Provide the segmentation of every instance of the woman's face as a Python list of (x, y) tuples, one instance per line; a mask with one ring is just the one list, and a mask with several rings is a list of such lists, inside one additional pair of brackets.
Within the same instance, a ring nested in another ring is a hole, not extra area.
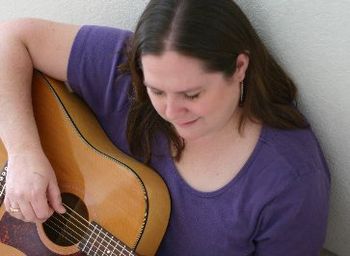
[(194, 140), (217, 133), (228, 127), (232, 128), (239, 116), (239, 111), (240, 83), (244, 78), (245, 72), (249, 61), (247, 56), (242, 54), (237, 58), (237, 67), (235, 72), (232, 77), (227, 78), (220, 72), (206, 72), (201, 61), (195, 58), (185, 56), (173, 51), (167, 51), (160, 56), (152, 55), (144, 55), (141, 60), (144, 74), (144, 83), (151, 101), (159, 115), (174, 126), (179, 135), (187, 141)]

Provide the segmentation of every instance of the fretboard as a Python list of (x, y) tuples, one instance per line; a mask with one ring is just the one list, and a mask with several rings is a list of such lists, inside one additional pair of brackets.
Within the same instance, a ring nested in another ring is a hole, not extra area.
[(106, 256), (136, 256), (136, 253), (122, 242), (116, 238), (111, 234), (93, 221), (90, 225), (89, 230), (82, 239), (79, 244), (79, 248), (85, 253), (89, 256), (91, 255)]
[(5, 195), (5, 187), (7, 171), (7, 163), (5, 163), (5, 165), (1, 168), (0, 173), (1, 171), (0, 176), (0, 206), (2, 205)]

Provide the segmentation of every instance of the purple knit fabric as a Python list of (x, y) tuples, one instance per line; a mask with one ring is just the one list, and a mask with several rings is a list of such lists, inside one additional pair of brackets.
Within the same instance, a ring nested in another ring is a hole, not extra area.
[[(169, 153), (167, 142), (161, 135), (154, 141), (151, 166), (162, 176), (170, 191), (172, 202), (171, 216), (168, 228), (157, 254), (162, 255), (201, 255), (213, 256), (224, 255), (247, 256), (318, 256), (324, 242), (326, 231), (329, 201), (330, 175), (320, 148), (311, 129), (295, 130), (279, 130), (264, 126), (258, 142), (252, 154), (236, 177), (219, 190), (212, 192), (203, 192), (197, 191), (188, 185), (179, 174)], [(69, 83), (73, 90), (85, 100), (93, 111), (112, 142), (125, 153), (130, 154), (125, 135), (127, 115), (130, 104), (130, 76), (118, 72), (117, 65), (126, 61), (125, 48), (128, 37), (133, 36), (131, 32), (109, 27), (84, 26), (79, 32), (73, 45), (69, 61), (68, 72)]]

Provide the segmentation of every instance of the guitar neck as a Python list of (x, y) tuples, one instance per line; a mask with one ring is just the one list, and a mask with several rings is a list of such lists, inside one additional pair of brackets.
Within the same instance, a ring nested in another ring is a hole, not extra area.
[(1, 168), (0, 173), (0, 206), (1, 206), (4, 200), (5, 194), (5, 187), (7, 171), (7, 161), (4, 166)]
[(136, 256), (135, 252), (121, 241), (104, 229), (99, 225), (94, 222), (90, 224), (89, 232), (86, 232), (85, 236), (81, 240), (78, 246), (80, 249), (88, 255), (92, 255), (92, 253), (98, 253), (102, 255), (115, 256), (119, 255), (132, 256)]

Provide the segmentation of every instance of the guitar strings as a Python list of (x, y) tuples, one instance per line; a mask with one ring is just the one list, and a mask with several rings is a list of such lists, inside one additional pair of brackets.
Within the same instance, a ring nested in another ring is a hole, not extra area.
[[(129, 255), (134, 255), (133, 252), (129, 251), (124, 247), (119, 244), (119, 242), (118, 241), (117, 246), (114, 246), (111, 250), (107, 247), (109, 246), (111, 241), (113, 241), (112, 238), (107, 236), (110, 240), (107, 246), (102, 242), (107, 241), (103, 239), (99, 241), (99, 236), (97, 235), (92, 243), (88, 252), (89, 253), (93, 250), (95, 253), (99, 251), (100, 252), (104, 253), (106, 250), (113, 253), (116, 249), (119, 254), (119, 255), (126, 256), (123, 251)], [(47, 225), (52, 228), (53, 227), (49, 225), (51, 224), (55, 225), (59, 227), (60, 227), (60, 225), (50, 219), (49, 218), (50, 224)], [(75, 238), (72, 234), (72, 233), (67, 232), (67, 230), (61, 230), (68, 234), (72, 237)], [(72, 229), (66, 226), (71, 232), (78, 233), (73, 229)], [(65, 225), (65, 223), (56, 218), (61, 224)], [(122, 247), (120, 251), (118, 248), (118, 246)], [(55, 230), (58, 234), (60, 232), (56, 230)], [(64, 234), (61, 233), (61, 234), (64, 238)], [(105, 233), (105, 238), (107, 234), (108, 233)], [(67, 238), (67, 240), (73, 241)], [(92, 248), (98, 248), (95, 250)], [(100, 231), (99, 234), (102, 230), (102, 227)], [(45, 224), (47, 223), (49, 222), (45, 222)], [(84, 246), (83, 251), (85, 247), (86, 246)]]
[[(64, 222), (63, 222), (59, 219), (60, 217), (68, 221), (69, 224), (70, 223), (71, 223), (78, 229), (84, 233), (88, 235), (89, 234), (85, 232), (81, 229), (78, 226), (74, 225), (74, 222), (70, 222), (69, 221), (70, 220), (64, 217), (66, 216), (63, 215), (55, 214), (47, 221), (51, 221), (51, 223), (55, 223), (51, 220), (53, 219), (56, 220), (62, 224), (66, 227), (69, 228), (71, 228), (64, 224), (66, 223)], [(115, 249), (117, 250), (121, 253), (124, 251), (126, 251), (130, 256), (132, 252), (133, 251), (130, 251), (121, 245), (119, 241), (115, 244), (114, 250)], [(103, 245), (104, 238), (99, 237), (99, 235), (98, 234), (94, 240), (100, 243), (100, 245), (104, 246), (106, 245)], [(108, 234), (109, 233), (105, 232), (105, 237), (107, 236), (110, 240), (111, 241), (107, 244), (111, 244), (112, 246), (114, 245), (110, 243), (114, 240), (112, 240), (112, 237), (108, 236)], [(79, 236), (80, 234), (76, 231), (74, 229), (70, 229)], [(121, 247), (122, 250), (122, 251), (121, 251), (119, 251), (118, 247), (118, 246)], [(92, 234), (96, 234), (93, 229), (92, 231)], [(100, 242), (98, 238), (102, 238)], [(105, 247), (105, 250), (109, 248)], [(70, 207), (67, 208), (69, 208), (74, 212)], [(102, 230), (102, 227), (100, 231), (99, 234)], [(92, 230), (88, 228), (90, 231)], [(74, 219), (74, 217), (72, 214), (71, 217), (72, 215)], [(45, 223), (47, 223), (46, 221)], [(79, 238), (78, 239), (79, 241)], [(93, 246), (93, 243), (92, 244)]]
[[(80, 219), (81, 219), (89, 225), (87, 226), (85, 225), (71, 214), (67, 211), (67, 215), (71, 217), (81, 224), (84, 227), (93, 234), (94, 228), (92, 231), (90, 228), (91, 223), (88, 221), (73, 209), (71, 208), (67, 205), (63, 203), (64, 206), (68, 208), (71, 212), (80, 217)], [(123, 250), (124, 251), (125, 250), (129, 255), (133, 255), (133, 251), (130, 251), (121, 245), (120, 244), (119, 239), (116, 243), (111, 237), (107, 236), (110, 238), (110, 242), (109, 241), (108, 245), (111, 244), (111, 241), (113, 241), (115, 245), (112, 244), (113, 248), (113, 253), (115, 249), (124, 256)], [(61, 216), (66, 220), (67, 220), (67, 223), (72, 224), (76, 227), (83, 232), (83, 234), (90, 236), (88, 235), (90, 234), (82, 230), (67, 218), (66, 218), (62, 215), (58, 215)], [(6, 184), (2, 186), (0, 183), (0, 187), (2, 187), (2, 189), (0, 195), (1, 197), (4, 193), (4, 192)], [(49, 218), (47, 222), (46, 223), (51, 220), (50, 219), (54, 218), (54, 219), (59, 221), (63, 224), (60, 220), (53, 215), (52, 218)], [(50, 228), (59, 234), (61, 234), (59, 231), (55, 230), (50, 226), (48, 225)], [(122, 246), (122, 251), (119, 251), (118, 246)], [(63, 237), (73, 243), (75, 243), (66, 237)], [(103, 238), (100, 244), (101, 245), (105, 246), (102, 244), (103, 240)], [(76, 233), (77, 232), (70, 228), (72, 231)], [(95, 241), (99, 238), (97, 235)], [(104, 252), (106, 249), (109, 250), (106, 246)], [(69, 228), (66, 224), (65, 226)], [(108, 233), (105, 233), (105, 237), (106, 235)], [(51, 221), (51, 223), (55, 223), (53, 222)]]
[(60, 230), (56, 229), (51, 225), (49, 224), (52, 224), (58, 228), (60, 229), (61, 227), (55, 222), (51, 222), (51, 221), (49, 222), (45, 222), (45, 225), (61, 236), (63, 238), (67, 240), (73, 244), (76, 244), (80, 241), (78, 240), (73, 240), (76, 239), (76, 238), (65, 230), (63, 229)]
[[(63, 205), (67, 208), (72, 212), (76, 214), (81, 219), (87, 223), (88, 223), (88, 226), (86, 226), (80, 221), (72, 215), (69, 215), (69, 211), (67, 215), (71, 217), (81, 224), (81, 225), (87, 229), (92, 233), (94, 233), (94, 229), (92, 230), (90, 229), (91, 223), (89, 222), (83, 217), (73, 209), (67, 205), (63, 203)], [(69, 223), (74, 225), (85, 234), (88, 235), (88, 233), (84, 232), (85, 231), (76, 226), (74, 222), (69, 222), (69, 219), (65, 218), (66, 217), (63, 215), (57, 215), (66, 219)], [(120, 245), (120, 241), (119, 238), (117, 242), (114, 241), (115, 244), (116, 242), (116, 246), (119, 246), (123, 248), (121, 249), (128, 251), (126, 252), (131, 253), (130, 251), (122, 247), (124, 246)], [(110, 239), (111, 240), (113, 241), (111, 237), (108, 236)], [(105, 237), (107, 233), (108, 234), (109, 233), (105, 232)], [(98, 236), (97, 237), (98, 239)]]
[[(55, 232), (58, 233), (64, 238), (68, 240), (72, 243), (76, 243), (77, 242), (73, 241), (69, 238), (50, 225), (48, 223), (47, 225), (48, 227)], [(103, 251), (101, 255), (105, 255), (106, 251), (107, 250), (107, 254), (110, 255), (115, 255), (114, 248), (112, 251), (106, 249), (108, 249), (107, 246)], [(99, 247), (98, 245), (97, 250), (92, 250), (88, 251), (94, 253), (95, 256), (97, 252), (102, 251), (99, 249), (100, 245)], [(124, 252), (119, 251), (118, 250), (119, 254), (118, 256), (128, 256), (123, 253)], [(59, 226), (56, 223), (52, 222), (54, 224), (57, 226)], [(67, 233), (66, 234), (70, 235), (67, 231), (63, 230)], [(129, 252), (129, 256), (132, 255), (134, 255)]]
[(0, 195), (1, 196), (4, 194), (5, 186), (6, 185), (2, 186), (1, 184), (2, 187)]
[[(91, 246), (88, 252), (89, 254), (92, 250), (93, 253), (102, 252), (102, 255), (104, 255), (107, 249), (108, 256), (109, 255), (114, 255), (116, 249), (119, 256), (126, 256), (128, 255), (124, 254), (123, 249), (121, 252), (117, 247), (113, 247), (112, 250), (108, 249), (109, 242), (107, 246), (106, 247), (103, 243), (104, 240), (100, 241), (98, 241), (97, 236), (92, 244), (91, 242)], [(79, 242), (79, 238), (78, 241), (71, 240), (76, 238), (70, 233), (68, 231), (72, 232), (77, 233), (74, 229), (70, 229), (70, 228), (66, 226), (66, 227), (71, 230), (61, 229), (62, 233), (58, 230), (56, 229), (52, 226), (49, 224), (52, 224), (60, 229), (60, 225), (56, 222), (55, 222), (50, 219), (45, 223), (45, 224), (54, 231), (59, 234), (64, 238), (74, 244), (78, 242)], [(129, 256), (134, 255), (133, 252), (131, 252), (125, 249), (125, 253), (128, 253)], [(65, 224), (56, 218), (61, 224), (65, 225)], [(97, 247), (95, 244), (96, 240), (99, 244)], [(109, 237), (111, 241), (112, 241), (112, 237)], [(67, 236), (68, 234), (70, 237), (69, 239)]]

